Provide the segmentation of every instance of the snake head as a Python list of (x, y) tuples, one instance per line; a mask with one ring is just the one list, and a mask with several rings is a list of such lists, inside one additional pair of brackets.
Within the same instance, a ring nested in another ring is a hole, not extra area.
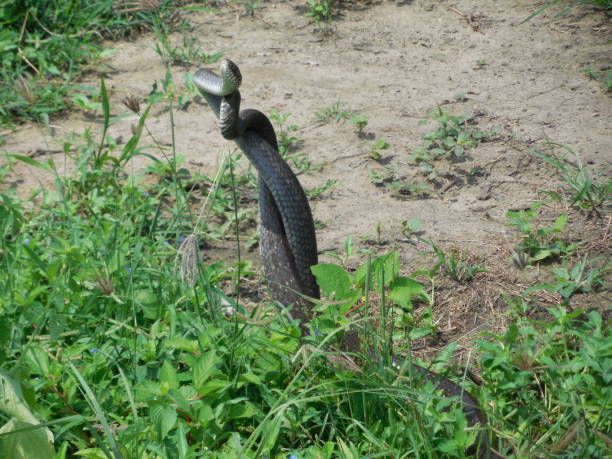
[(240, 87), (242, 80), (242, 76), (238, 66), (232, 61), (228, 59), (223, 59), (220, 64), (220, 73), (223, 80), (223, 86), (224, 90), (222, 95), (227, 95), (235, 91)]

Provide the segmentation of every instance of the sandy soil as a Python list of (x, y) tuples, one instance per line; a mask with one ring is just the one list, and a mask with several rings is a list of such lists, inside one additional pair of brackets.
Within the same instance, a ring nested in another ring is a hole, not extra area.
[[(547, 138), (573, 147), (595, 172), (610, 176), (610, 131), (612, 116), (610, 96), (579, 70), (585, 64), (596, 70), (610, 63), (610, 24), (603, 16), (575, 14), (554, 20), (551, 12), (519, 24), (543, 2), (512, 0), (411, 1), (361, 6), (348, 4), (334, 20), (332, 35), (316, 33), (304, 12), (304, 2), (292, 1), (262, 3), (256, 17), (247, 17), (220, 4), (225, 14), (198, 12), (186, 14), (208, 53), (220, 51), (240, 65), (244, 79), (242, 87), (243, 107), (257, 108), (268, 114), (274, 109), (291, 113), (290, 122), (301, 127), (294, 133), (313, 162), (327, 164), (322, 170), (299, 177), (304, 186), (313, 188), (333, 177), (339, 183), (312, 203), (314, 215), (324, 226), (318, 231), (319, 249), (341, 251), (344, 239), (349, 235), (364, 246), (368, 242), (359, 238), (382, 226), (382, 244), (368, 246), (380, 251), (399, 250), (407, 270), (433, 262), (432, 256), (420, 254), (427, 248), (402, 234), (401, 221), (417, 217), (423, 221), (422, 235), (446, 247), (462, 247), (491, 270), (469, 285), (441, 285), (435, 311), (443, 340), (473, 336), (484, 328), (495, 329), (503, 326), (499, 312), (505, 308), (499, 292), (514, 292), (539, 279), (540, 270), (519, 271), (510, 264), (510, 249), (519, 241), (517, 233), (504, 225), (507, 210), (526, 208), (540, 196), (539, 190), (556, 188), (559, 178), (526, 151)], [(439, 105), (455, 114), (474, 114), (478, 129), (499, 129), (494, 139), (472, 150), (460, 162), (440, 161), (440, 180), (427, 197), (398, 196), (371, 183), (369, 170), (391, 167), (410, 180), (424, 180), (407, 156), (422, 144), (422, 136), (436, 126), (418, 124)], [(120, 102), (127, 93), (145, 97), (154, 82), (164, 78), (164, 67), (154, 49), (154, 36), (150, 33), (133, 42), (107, 43), (118, 51), (99, 66), (112, 90), (112, 115), (129, 112)], [(177, 152), (187, 157), (186, 167), (213, 177), (221, 154), (234, 146), (221, 138), (215, 120), (204, 102), (198, 101), (175, 114)], [(62, 136), (89, 126), (98, 131), (101, 121), (76, 110), (53, 122), (53, 138), (37, 126), (28, 124), (7, 135), (3, 151), (43, 158), (50, 154), (69, 172), (72, 168), (60, 152)], [(610, 221), (597, 221), (572, 211), (569, 237), (595, 244), (601, 253)], [(346, 109), (368, 116), (365, 137), (357, 137), (350, 122), (319, 122), (314, 115), (340, 99)], [(40, 182), (52, 183), (39, 171), (18, 164), (8, 183), (25, 194)], [(150, 115), (148, 125), (163, 146), (171, 143), (169, 114), (161, 109)], [(136, 114), (111, 127), (111, 136), (127, 139)], [(381, 138), (391, 145), (378, 162), (370, 157), (371, 144)], [(180, 83), (185, 73), (197, 68), (173, 67), (174, 82)], [(92, 73), (83, 84), (97, 85), (97, 74)], [(484, 173), (474, 177), (468, 173), (477, 166)], [(138, 160), (133, 167), (142, 167), (146, 160)], [(562, 210), (550, 209), (551, 218)]]

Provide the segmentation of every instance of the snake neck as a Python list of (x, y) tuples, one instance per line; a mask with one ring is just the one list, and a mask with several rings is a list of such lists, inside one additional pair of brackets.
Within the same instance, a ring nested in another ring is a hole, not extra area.
[(241, 96), (239, 91), (236, 91), (226, 96), (221, 98), (219, 110), (219, 124), (221, 133), (224, 138), (230, 140), (234, 140), (240, 137), (244, 132), (245, 126), (240, 124), (240, 110)]

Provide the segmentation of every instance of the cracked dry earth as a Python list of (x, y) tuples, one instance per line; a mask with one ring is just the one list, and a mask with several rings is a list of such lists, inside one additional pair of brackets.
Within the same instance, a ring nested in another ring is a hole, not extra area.
[[(514, 293), (546, 276), (541, 270), (519, 271), (510, 264), (510, 253), (520, 236), (505, 224), (507, 210), (528, 208), (532, 202), (542, 197), (541, 190), (556, 189), (560, 179), (527, 151), (547, 139), (571, 146), (594, 173), (610, 178), (610, 129), (612, 122), (610, 95), (580, 70), (585, 64), (596, 70), (610, 63), (610, 23), (602, 15), (577, 13), (558, 19), (550, 11), (521, 24), (542, 2), (507, 0), (412, 1), (399, 3), (386, 2), (372, 5), (345, 4), (333, 22), (333, 33), (325, 35), (313, 31), (303, 2), (262, 2), (254, 17), (243, 16), (225, 4), (217, 4), (221, 12), (185, 12), (195, 35), (210, 54), (220, 50), (242, 68), (242, 107), (292, 114), (289, 121), (300, 128), (292, 134), (301, 139), (300, 148), (315, 163), (325, 163), (324, 169), (299, 176), (304, 187), (314, 188), (333, 178), (339, 182), (311, 203), (316, 220), (322, 224), (318, 232), (319, 250), (341, 252), (344, 239), (352, 235), (357, 244), (382, 253), (397, 248), (406, 271), (434, 264), (426, 246), (401, 231), (401, 221), (415, 218), (422, 219), (421, 235), (445, 248), (458, 247), (489, 269), (470, 284), (440, 284), (434, 313), (442, 342), (457, 339), (467, 344), (480, 330), (503, 328), (501, 292)], [(397, 195), (372, 183), (370, 171), (389, 168), (409, 182), (426, 182), (408, 155), (422, 144), (422, 136), (436, 128), (436, 123), (420, 124), (438, 105), (452, 113), (473, 115), (478, 130), (498, 129), (492, 139), (467, 152), (460, 161), (437, 161), (439, 177), (424, 196)], [(153, 34), (147, 34), (132, 42), (106, 43), (117, 51), (82, 82), (97, 87), (100, 71), (111, 91), (112, 116), (129, 112), (120, 102), (127, 93), (145, 98), (154, 82), (164, 78), (165, 68), (155, 51)], [(213, 177), (222, 154), (235, 146), (222, 138), (211, 111), (200, 98), (175, 114), (177, 153), (186, 157), (184, 167)], [(81, 132), (89, 125), (98, 133), (102, 116), (92, 119), (77, 110), (53, 121), (53, 136), (47, 135), (36, 125), (25, 125), (6, 135), (5, 152), (53, 158), (69, 174), (72, 164), (60, 153), (62, 137), (72, 132)], [(588, 218), (560, 204), (550, 204), (542, 217), (552, 219), (562, 211), (571, 213), (568, 238), (593, 243), (596, 250), (608, 254), (606, 222)], [(368, 117), (368, 124), (362, 137), (356, 135), (350, 122), (322, 122), (314, 116), (340, 99), (344, 108)], [(8, 185), (18, 187), (22, 196), (40, 183), (51, 184), (53, 179), (23, 165), (17, 165)], [(172, 141), (168, 112), (157, 105), (146, 124), (162, 145), (169, 146)], [(212, 242), (207, 256), (233, 259), (235, 251), (231, 241)], [(112, 126), (110, 135), (127, 140), (135, 114)], [(391, 144), (378, 161), (371, 158), (371, 145), (379, 139)], [(172, 67), (173, 77), (179, 88), (185, 74), (198, 68)], [(135, 170), (146, 165), (148, 159), (136, 158), (132, 165)], [(585, 298), (586, 304), (601, 302), (602, 297)], [(178, 44), (182, 37), (176, 33), (171, 39)], [(372, 236), (380, 227), (380, 242)], [(543, 296), (542, 301), (555, 302), (555, 298)]]

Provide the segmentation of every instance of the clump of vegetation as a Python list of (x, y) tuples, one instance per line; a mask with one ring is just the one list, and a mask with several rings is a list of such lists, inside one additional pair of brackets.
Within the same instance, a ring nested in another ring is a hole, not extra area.
[(563, 241), (562, 235), (568, 220), (568, 214), (563, 214), (559, 215), (551, 226), (535, 227), (532, 221), (543, 203), (539, 201), (531, 206), (528, 210), (508, 211), (506, 215), (509, 221), (505, 225), (516, 227), (523, 235), (523, 239), (518, 246), (518, 251), (526, 253), (529, 257), (529, 262), (534, 263), (551, 258), (568, 256), (580, 245), (576, 243), (569, 244)]
[(355, 116), (355, 112), (347, 110), (343, 107), (345, 103), (338, 99), (337, 101), (328, 107), (324, 108), (321, 112), (315, 114), (315, 117), (319, 120), (326, 122), (333, 120), (336, 122), (344, 121), (345, 120), (350, 119)]
[(600, 82), (603, 88), (608, 92), (612, 91), (612, 69), (610, 69), (610, 65), (607, 65), (599, 71), (592, 70), (589, 66), (582, 67), (582, 71), (591, 79)]
[[(572, 205), (601, 217), (603, 213), (609, 212), (612, 201), (612, 179), (597, 181), (583, 164), (579, 154), (566, 145), (550, 142), (543, 146), (546, 151), (530, 150), (531, 154), (552, 166), (555, 172), (559, 175), (563, 182), (562, 187), (558, 190), (550, 190), (545, 193), (553, 199), (559, 201), (569, 201)], [(560, 157), (550, 151), (558, 148), (565, 153)]]
[(329, 25), (332, 20), (332, 8), (331, 4), (329, 0), (308, 0), (308, 4), (309, 10), (306, 14), (311, 17), (312, 17), (316, 24), (319, 25), (324, 24)]
[(370, 178), (371, 183), (379, 187), (383, 187), (390, 192), (399, 196), (405, 196), (424, 197), (428, 196), (430, 190), (428, 186), (421, 181), (413, 181), (402, 175), (398, 171), (391, 167), (386, 167), (382, 168), (369, 170)]
[[(444, 158), (461, 158), (467, 150), (477, 147), (479, 143), (490, 139), (496, 134), (497, 130), (481, 131), (469, 125), (473, 119), (468, 116), (460, 116), (452, 115), (438, 107), (435, 111), (431, 112), (432, 119), (438, 123), (438, 128), (434, 131), (424, 136), (424, 142), (421, 148), (409, 155), (410, 159), (419, 162), (429, 162)], [(431, 120), (423, 120), (419, 124), (427, 123)]]

